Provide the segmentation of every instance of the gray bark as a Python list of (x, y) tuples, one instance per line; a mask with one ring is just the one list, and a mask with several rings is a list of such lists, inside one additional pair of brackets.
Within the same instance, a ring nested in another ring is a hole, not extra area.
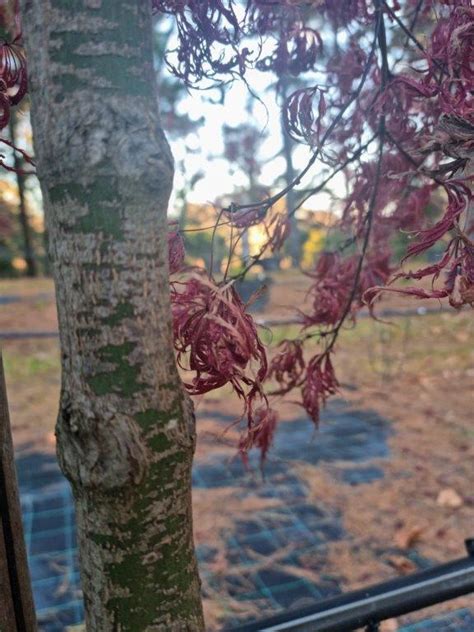
[(191, 631), (204, 629), (196, 561), (193, 548), (190, 486), (196, 427), (191, 405), (184, 392), (175, 366), (170, 319), (166, 230), (166, 211), (173, 178), (173, 161), (159, 122), (152, 57), (150, 2), (132, 0), (22, 0), (22, 14), (29, 63), (32, 118), (39, 177), (44, 200), (51, 261), (56, 287), (62, 358), (62, 391), (57, 427), (58, 455), (63, 471), (72, 483), (76, 506), (81, 574), (89, 631)]

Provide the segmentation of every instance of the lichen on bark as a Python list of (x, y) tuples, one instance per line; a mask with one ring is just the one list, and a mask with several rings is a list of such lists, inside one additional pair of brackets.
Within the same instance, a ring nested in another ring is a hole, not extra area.
[(191, 469), (195, 440), (193, 409), (182, 387), (175, 364), (171, 333), (167, 263), (166, 212), (173, 176), (173, 160), (160, 126), (153, 70), (150, 6), (140, 0), (23, 0), (22, 14), (29, 65), (35, 150), (45, 207), (51, 257), (56, 287), (62, 358), (62, 392), (57, 426), (58, 454), (62, 469), (71, 482), (75, 497), (82, 583), (89, 631), (204, 630), (198, 575), (192, 537), (191, 494)]

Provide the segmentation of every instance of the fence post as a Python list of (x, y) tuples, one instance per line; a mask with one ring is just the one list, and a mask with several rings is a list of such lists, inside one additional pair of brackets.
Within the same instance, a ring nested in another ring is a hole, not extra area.
[(11, 433), (2, 355), (0, 351), (0, 632), (36, 632), (36, 620), (24, 539)]

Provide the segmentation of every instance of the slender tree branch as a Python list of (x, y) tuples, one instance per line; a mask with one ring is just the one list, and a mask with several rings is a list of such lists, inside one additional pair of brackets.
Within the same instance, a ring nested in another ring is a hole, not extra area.
[(374, 184), (368, 210), (364, 222), (366, 225), (366, 229), (360, 257), (358, 263), (351, 292), (345, 308), (337, 324), (331, 333), (332, 337), (325, 351), (327, 354), (331, 352), (336, 342), (340, 331), (352, 307), (353, 302), (357, 293), (361, 274), (369, 243), (380, 182), (381, 170), (385, 137), (385, 119), (381, 116), (379, 132), (379, 146), (377, 167)]
[(370, 51), (362, 76), (356, 89), (351, 96), (346, 102), (331, 123), (322, 138), (319, 146), (315, 151), (304, 168), (295, 179), (275, 195), (260, 203), (241, 205), (233, 205), (227, 210), (241, 210), (260, 207), (268, 209), (287, 194), (293, 188), (300, 183), (302, 179), (310, 170), (316, 161), (320, 153), (320, 148), (323, 146), (340, 122), (348, 108), (358, 99), (369, 74), (372, 64), (377, 44), (381, 21), (378, 17), (373, 40)]
[[(351, 292), (344, 310), (331, 335), (331, 338), (325, 350), (325, 354), (329, 354), (333, 349), (337, 340), (340, 331), (351, 309), (358, 290), (359, 283), (370, 239), (380, 182), (386, 127), (384, 114), (379, 118), (379, 127), (378, 131), (379, 139), (379, 146), (377, 164), (375, 178), (369, 205), (365, 219), (366, 229), (360, 257), (358, 263)], [(388, 56), (386, 42), (385, 25), (380, 0), (375, 0), (375, 4), (380, 22), (378, 32), (378, 38), (379, 48), (382, 60), (382, 89), (386, 86), (389, 79)]]
[[(428, 58), (428, 54), (423, 46), (411, 31), (388, 5), (384, 0), (383, 5), (385, 9), (406, 35), (407, 39), (411, 40), (424, 55)], [(445, 68), (435, 59), (433, 59), (433, 62), (439, 70), (445, 74), (448, 74)]]

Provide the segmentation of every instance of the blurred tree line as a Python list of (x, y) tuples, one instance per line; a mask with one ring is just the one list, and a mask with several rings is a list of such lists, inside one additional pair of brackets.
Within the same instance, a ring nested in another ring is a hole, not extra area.
[[(47, 275), (49, 271), (46, 253), (47, 236), (44, 231), (40, 191), (35, 175), (26, 175), (22, 172), (27, 170), (20, 155), (4, 145), (2, 152), (5, 162), (17, 172), (2, 170), (0, 181), (0, 276), (6, 277)], [(229, 253), (224, 234), (198, 230), (201, 226), (213, 223), (215, 210), (206, 205), (199, 206), (189, 202), (189, 197), (204, 174), (199, 171), (190, 171), (185, 159), (180, 159), (176, 165), (179, 178), (175, 199), (175, 215), (182, 229), (186, 229), (186, 250), (189, 264), (202, 260), (208, 265), (213, 242), (215, 265), (221, 266)], [(203, 121), (203, 116), (193, 116), (186, 108), (187, 87), (167, 70), (164, 53), (173, 46), (174, 31), (162, 20), (158, 20), (155, 31), (156, 69), (163, 126), (170, 140), (178, 140), (183, 143), (185, 156), (197, 151), (188, 140), (198, 133)], [(337, 200), (333, 199), (328, 208), (303, 209), (292, 216), (291, 237), (287, 242), (283, 255), (287, 265), (310, 269), (319, 253), (324, 250), (344, 249), (348, 253), (354, 248), (349, 236), (332, 227), (331, 214), (337, 207)], [(239, 125), (225, 125), (222, 130), (223, 146), (222, 156), (228, 161), (230, 174), (244, 174), (247, 185), (235, 188), (230, 197), (237, 203), (245, 203), (270, 193), (259, 183), (263, 162), (259, 151), (266, 134), (258, 127), (250, 104), (246, 121)], [(27, 98), (13, 115), (9, 128), (9, 141), (33, 154)], [(283, 185), (291, 181), (295, 174), (294, 143), (282, 123), (281, 128), (281, 147), (277, 155), (283, 158), (284, 170), (275, 179), (275, 184)], [(269, 83), (269, 89), (277, 100), (285, 100), (289, 91), (301, 86), (301, 80), (285, 75)], [(409, 233), (398, 232), (393, 239), (394, 254), (398, 258), (402, 257), (411, 238)], [(251, 255), (251, 231), (244, 233), (240, 247), (241, 262), (245, 262)], [(298, 202), (292, 189), (284, 202), (291, 210)], [(434, 259), (439, 255), (440, 246), (427, 256)], [(435, 218), (439, 206), (434, 202), (431, 215)], [(223, 104), (226, 97), (223, 89), (218, 98)], [(274, 261), (277, 267), (282, 262), (280, 257)], [(211, 100), (216, 98), (215, 93), (207, 97)], [(219, 200), (225, 205), (230, 200)]]

